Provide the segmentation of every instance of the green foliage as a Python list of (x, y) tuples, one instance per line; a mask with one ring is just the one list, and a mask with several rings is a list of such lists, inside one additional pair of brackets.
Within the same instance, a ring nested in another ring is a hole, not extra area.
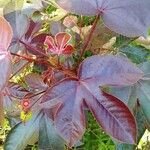
[(49, 5), (45, 10), (46, 13), (50, 14), (58, 9), (55, 8), (57, 7), (55, 7), (51, 5)]
[(90, 51), (86, 51), (84, 55), (85, 58), (92, 56), (94, 54)]
[(115, 146), (110, 137), (107, 135), (106, 134), (103, 130), (99, 128), (99, 126), (96, 121), (93, 117), (91, 113), (87, 112), (88, 121), (87, 130), (84, 136), (83, 141), (84, 145), (82, 146), (83, 150), (115, 150)]
[(12, 129), (7, 136), (6, 140), (5, 141), (4, 149), (7, 150), (12, 150), (10, 149), (17, 150), (24, 150), (29, 143), (33, 144), (37, 141), (38, 137), (38, 130), (39, 126), (38, 128), (40, 117), (41, 119), (41, 114), (36, 114), (32, 119), (32, 120), (24, 124), (22, 123), (17, 124), (13, 129), (12, 127)]
[(137, 64), (142, 63), (148, 60), (150, 56), (150, 50), (149, 50), (142, 46), (138, 45), (127, 45), (129, 46), (125, 46), (121, 48), (120, 47), (120, 52), (121, 52), (127, 55), (128, 57), (129, 58), (135, 63)]
[(96, 17), (83, 16), (78, 16), (78, 25), (81, 26), (86, 26), (90, 25), (94, 22), (95, 18)]
[(114, 45), (113, 46), (113, 47), (118, 48), (120, 48), (129, 44), (135, 39), (131, 38), (130, 38), (120, 35), (116, 37), (116, 41)]
[(123, 35), (121, 35), (117, 37), (116, 40), (115, 44), (112, 46), (117, 49), (118, 49), (118, 51), (124, 54), (135, 63), (138, 64), (145, 62), (150, 58), (150, 50), (136, 42), (135, 40), (134, 42), (135, 39), (122, 36)]

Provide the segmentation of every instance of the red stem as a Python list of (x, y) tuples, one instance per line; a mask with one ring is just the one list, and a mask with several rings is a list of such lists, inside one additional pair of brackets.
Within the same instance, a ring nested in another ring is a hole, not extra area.
[(100, 17), (100, 15), (97, 15), (92, 27), (88, 37), (85, 43), (81, 52), (81, 60), (83, 56), (85, 51), (89, 44), (92, 38), (92, 36), (96, 27)]
[(28, 61), (29, 62), (34, 62), (35, 60), (35, 59), (25, 56), (14, 53), (11, 52), (11, 56), (12, 55), (19, 57)]
[[(40, 60), (40, 61), (37, 60), (26, 56), (18, 55), (20, 54), (10, 53), (13, 55), (21, 58), (26, 60), (30, 62), (35, 62), (40, 64), (44, 64), (49, 66), (49, 65), (56, 70), (58, 70), (62, 72), (66, 75), (69, 75), (71, 77), (76, 77), (76, 75), (72, 70), (68, 70), (61, 67), (63, 66), (55, 66), (50, 63), (43, 61)], [(11, 77), (12, 78), (14, 75)]]
[(21, 40), (19, 40), (19, 42), (31, 49), (36, 52), (37, 52), (46, 57), (48, 57), (46, 54), (40, 51), (39, 51), (35, 48), (31, 46), (27, 43), (26, 43)]

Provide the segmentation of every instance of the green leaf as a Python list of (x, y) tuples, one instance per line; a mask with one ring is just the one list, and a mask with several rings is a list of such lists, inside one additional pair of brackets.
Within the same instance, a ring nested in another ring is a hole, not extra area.
[(118, 48), (120, 48), (128, 45), (135, 39), (131, 38), (130, 38), (120, 35), (116, 38), (116, 41), (114, 45), (113, 46), (113, 47)]
[(6, 150), (24, 150), (29, 143), (33, 143), (37, 142), (38, 138), (39, 126), (40, 117), (41, 118), (43, 114), (42, 113), (38, 113), (33, 116), (32, 120), (28, 121), (30, 122), (25, 123), (21, 123), (17, 124), (14, 128), (13, 127), (7, 136), (5, 141), (4, 148)]
[(136, 46), (128, 45), (130, 46), (125, 46), (121, 48), (120, 47), (120, 52), (121, 52), (127, 55), (127, 57), (133, 61), (135, 63), (139, 64), (147, 61), (150, 56), (150, 50), (149, 50), (142, 46)]
[(63, 150), (64, 148), (64, 141), (62, 139), (57, 133), (53, 124), (52, 120), (49, 119), (51, 118), (47, 118), (49, 117), (45, 114), (40, 120), (39, 136), (39, 147), (41, 150), (45, 149), (44, 150), (46, 149), (51, 150)]
[(86, 133), (84, 134), (83, 141), (84, 145), (79, 148), (80, 150), (80, 148), (86, 150), (115, 150), (115, 146), (113, 142), (109, 136), (101, 129), (96, 121), (93, 117), (91, 113), (90, 112), (86, 112), (87, 117), (88, 121)]
[(138, 84), (139, 86), (137, 88), (137, 95), (139, 99), (140, 103), (141, 106), (144, 114), (147, 120), (147, 127), (149, 127), (150, 129), (150, 108), (149, 110), (150, 106), (150, 62), (147, 62), (141, 65), (141, 69), (143, 70), (145, 74), (142, 81), (141, 79)]

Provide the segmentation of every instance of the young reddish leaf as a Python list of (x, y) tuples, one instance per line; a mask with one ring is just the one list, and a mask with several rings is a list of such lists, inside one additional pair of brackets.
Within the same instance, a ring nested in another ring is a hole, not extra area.
[(48, 50), (53, 53), (58, 55), (67, 54), (71, 54), (73, 52), (73, 48), (70, 44), (69, 46), (68, 43), (71, 39), (71, 35), (67, 33), (63, 32), (61, 33), (56, 34), (54, 40), (51, 36), (47, 36), (45, 41), (44, 43), (48, 46)]
[(73, 51), (73, 49), (72, 45), (67, 45), (65, 48), (63, 53), (66, 54), (70, 55)]
[(71, 35), (64, 32), (56, 34), (55, 39), (55, 41), (58, 47), (61, 48), (65, 47), (71, 39)]
[(44, 43), (45, 44), (48, 46), (48, 49), (52, 49), (55, 48), (55, 44), (54, 40), (51, 36), (47, 36)]
[(140, 79), (142, 78), (143, 74), (143, 72), (137, 67), (132, 63), (127, 60), (129, 59), (120, 56), (106, 55), (101, 56), (99, 55), (95, 55), (97, 56), (93, 56), (85, 60), (81, 65), (79, 70), (78, 75), (80, 78), (80, 80), (86, 80), (91, 83), (103, 86), (103, 85), (114, 86), (125, 86), (130, 85), (135, 83)]
[(91, 0), (57, 0), (57, 2), (61, 7), (70, 12), (75, 13), (81, 15), (94, 15), (101, 14), (103, 20), (106, 26), (110, 28), (112, 30), (120, 34), (122, 34), (126, 36), (133, 37), (144, 35), (145, 37), (147, 34), (147, 30), (150, 25), (150, 16), (149, 12), (150, 8), (150, 2), (149, 0), (145, 0), (144, 2), (140, 0), (124, 0), (126, 1), (118, 0)]

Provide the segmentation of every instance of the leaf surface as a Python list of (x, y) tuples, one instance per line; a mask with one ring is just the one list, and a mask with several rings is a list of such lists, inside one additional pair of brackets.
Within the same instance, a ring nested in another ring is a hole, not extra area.
[(43, 91), (48, 87), (43, 81), (43, 80), (40, 75), (34, 73), (30, 73), (32, 74), (27, 74), (29, 75), (25, 76), (25, 81), (28, 85), (30, 88), (37, 89), (41, 91)]
[(10, 24), (2, 17), (0, 17), (0, 52), (7, 51), (8, 48), (11, 42), (12, 38), (12, 30)]
[(55, 128), (52, 120), (50, 120), (50, 118), (46, 115), (45, 115), (40, 119), (39, 138), (39, 148), (42, 150), (48, 149), (49, 150), (63, 150), (64, 148), (64, 143), (63, 141), (58, 134)]
[(81, 65), (79, 70), (78, 75), (80, 78), (80, 80), (86, 80), (89, 82), (93, 82), (94, 84), (96, 83), (99, 87), (99, 85), (104, 86), (102, 85), (115, 86), (125, 86), (130, 85), (137, 82), (143, 76), (143, 72), (134, 65), (132, 64), (134, 63), (130, 63), (128, 59), (123, 57), (110, 55), (105, 55), (101, 56), (99, 55), (95, 55), (85, 60)]
[(20, 123), (13, 128), (9, 133), (6, 138), (5, 144), (4, 145), (4, 149), (7, 150), (24, 150), (28, 144), (31, 140), (32, 139), (36, 140), (34, 141), (35, 143), (38, 139), (39, 123), (40, 119), (42, 116), (42, 114), (40, 113), (36, 114), (35, 114), (31, 121), (28, 122), (24, 124), (22, 123)]
[(150, 26), (150, 21), (149, 17), (150, 17), (149, 11), (150, 7), (150, 2), (149, 0), (145, 0), (144, 2), (140, 0), (128, 0), (124, 1), (118, 0), (92, 0), (57, 0), (57, 2), (61, 7), (70, 12), (75, 13), (81, 15), (94, 15), (101, 14), (103, 20), (106, 26), (112, 30), (120, 34), (131, 37), (134, 37), (142, 35), (146, 36), (147, 34), (148, 27)]
[(12, 31), (11, 27), (7, 21), (2, 17), (0, 17), (0, 71), (1, 69), (0, 74), (0, 90), (1, 92), (4, 88), (10, 76), (11, 72), (11, 58), (10, 54), (7, 50), (9, 46), (12, 39)]
[[(55, 107), (54, 122), (57, 130), (62, 137), (67, 143), (71, 147), (77, 143), (82, 137), (84, 133), (86, 125), (85, 122), (85, 118), (84, 111), (87, 106), (93, 114), (97, 121), (103, 128), (108, 134), (120, 141), (127, 143), (134, 144), (136, 141), (136, 125), (135, 120), (132, 114), (126, 105), (118, 99), (113, 96), (106, 93), (100, 90), (99, 85), (103, 86), (104, 84), (110, 85), (117, 86), (115, 87), (121, 86), (132, 85), (137, 81), (142, 78), (143, 73), (135, 66), (122, 57), (117, 57), (112, 55), (110, 56), (93, 56), (85, 60), (81, 65), (79, 69), (78, 78), (67, 78), (59, 82), (54, 86), (48, 89), (42, 101), (41, 107), (46, 108), (46, 109)], [(135, 77), (130, 79), (131, 75), (135, 75)]]
[(125, 98), (122, 97), (124, 94), (127, 95), (126, 100), (126, 102), (131, 109), (133, 109), (135, 105), (137, 100), (139, 100), (140, 105), (142, 110), (143, 110), (144, 115), (146, 118), (148, 123), (147, 126), (149, 126), (150, 120), (150, 115), (149, 117), (150, 109), (149, 111), (150, 103), (150, 91), (149, 93), (150, 85), (150, 62), (146, 62), (141, 64), (140, 65), (141, 70), (143, 70), (144, 74), (143, 78), (138, 81), (138, 83), (136, 83), (132, 86), (126, 87), (126, 88), (121, 90), (120, 88), (112, 90), (111, 94), (112, 94), (119, 98), (123, 100), (125, 100)]

